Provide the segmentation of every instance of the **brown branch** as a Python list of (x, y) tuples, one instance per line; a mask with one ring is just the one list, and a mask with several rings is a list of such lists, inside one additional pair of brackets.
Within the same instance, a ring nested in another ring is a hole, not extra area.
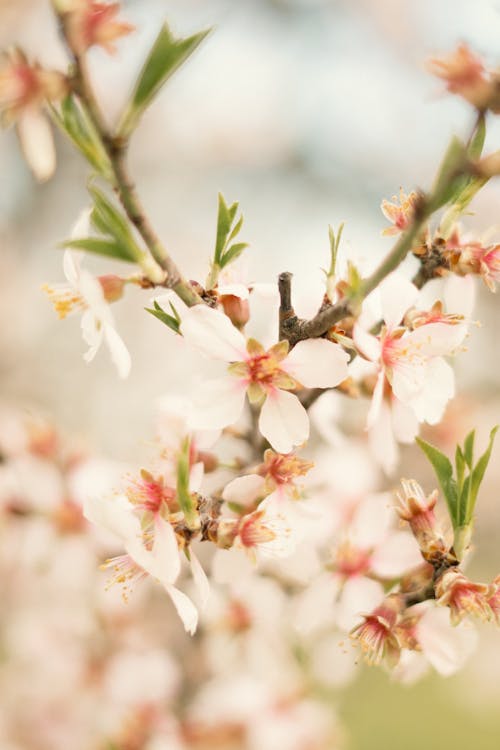
[(112, 167), (113, 175), (111, 184), (129, 220), (136, 228), (153, 258), (166, 275), (163, 285), (173, 290), (189, 307), (203, 302), (188, 280), (184, 278), (180, 270), (161, 242), (153, 228), (140, 201), (134, 184), (127, 171), (126, 160), (128, 141), (121, 138), (114, 138), (107, 126), (93, 91), (86, 65), (85, 57), (74, 50), (67, 34), (64, 14), (56, 11), (60, 32), (73, 62), (74, 73), (71, 79), (73, 91), (84, 108), (96, 131)]

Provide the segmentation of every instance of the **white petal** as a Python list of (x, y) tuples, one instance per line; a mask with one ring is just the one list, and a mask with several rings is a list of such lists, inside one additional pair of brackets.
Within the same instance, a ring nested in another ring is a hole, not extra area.
[(124, 495), (114, 495), (104, 498), (100, 497), (90, 496), (84, 501), (84, 516), (92, 523), (105, 529), (124, 541), (137, 539), (141, 532), (139, 520), (134, 514), (132, 505)]
[(84, 360), (88, 363), (93, 360), (103, 340), (104, 332), (103, 328), (92, 312), (91, 310), (86, 310), (82, 316), (81, 321), (81, 326), (83, 338), (89, 347), (88, 351), (84, 354)]
[(251, 474), (235, 478), (229, 482), (223, 490), (222, 497), (226, 502), (240, 504), (244, 506), (251, 504), (258, 498), (262, 491), (265, 484), (265, 480), (261, 475)]
[(418, 297), (419, 293), (418, 289), (409, 281), (404, 277), (396, 273), (392, 273), (380, 284), (380, 295), (382, 310), (382, 315), (385, 322), (389, 329), (393, 329), (400, 324), (406, 311), (413, 306)]
[(371, 428), (379, 418), (380, 413), (384, 403), (385, 374), (383, 370), (381, 369), (378, 375), (368, 413), (367, 418), (367, 429)]
[(246, 386), (244, 382), (228, 374), (222, 378), (206, 382), (199, 386), (193, 398), (193, 406), (189, 421), (190, 429), (221, 429), (236, 422), (239, 418), (243, 410), (246, 392)]
[(384, 589), (380, 583), (364, 577), (359, 576), (347, 580), (342, 590), (338, 603), (336, 618), (338, 626), (344, 630), (349, 631), (360, 621), (363, 614), (371, 611), (380, 604), (384, 597)]
[(448, 676), (459, 670), (476, 648), (477, 642), (477, 633), (470, 623), (466, 623), (453, 627), (450, 622), (449, 610), (430, 607), (417, 625), (417, 637), (425, 656), (432, 666), (443, 676)]
[(417, 328), (401, 340), (408, 345), (416, 352), (421, 355), (432, 356), (442, 356), (452, 354), (462, 343), (467, 333), (467, 325), (463, 323), (452, 325), (445, 323), (428, 323)]
[(343, 350), (341, 346), (323, 339), (308, 339), (297, 344), (283, 361), (281, 365), (284, 370), (306, 387), (311, 388), (327, 388), (334, 387), (347, 378), (348, 374), (347, 364), (350, 356)]
[(361, 325), (355, 324), (353, 331), (353, 341), (360, 354), (367, 359), (375, 362), (379, 360), (381, 356), (381, 345), (379, 340), (374, 336), (366, 331)]
[(86, 207), (81, 211), (71, 229), (70, 235), (71, 239), (80, 239), (88, 237), (91, 227), (90, 219), (92, 211), (92, 207)]
[(82, 254), (69, 249), (65, 249), (63, 257), (63, 270), (66, 278), (73, 287), (78, 288), (78, 284), (80, 275), (80, 261)]
[(220, 284), (219, 282), (217, 289), (219, 296), (225, 296), (225, 295), (238, 297), (243, 300), (247, 300), (249, 297), (249, 290), (247, 286), (241, 283), (235, 283)]
[(349, 537), (356, 547), (368, 549), (376, 546), (386, 539), (392, 524), (396, 518), (393, 507), (394, 503), (390, 493), (368, 494), (360, 503), (355, 510), (350, 526)]
[(268, 394), (261, 411), (259, 422), (259, 430), (277, 452), (288, 453), (296, 446), (301, 445), (309, 438), (309, 421), (307, 413), (297, 397), (291, 393), (277, 389)]
[(443, 295), (447, 312), (463, 315), (467, 320), (472, 315), (475, 299), (475, 294), (476, 286), (474, 282), (474, 278), (470, 275), (464, 277), (460, 277), (455, 274), (450, 274), (445, 281)]
[(165, 589), (169, 595), (182, 622), (186, 631), (190, 634), (193, 635), (196, 630), (198, 621), (198, 611), (188, 596), (172, 585), (165, 585)]
[(193, 578), (200, 600), (201, 609), (205, 609), (210, 593), (210, 585), (206, 574), (197, 557), (190, 547), (190, 565)]
[(157, 514), (155, 518), (154, 529), (153, 557), (156, 571), (155, 576), (165, 585), (174, 583), (177, 579), (179, 575), (181, 566), (179, 549), (175, 533), (170, 523)]
[(210, 358), (219, 359), (228, 362), (244, 361), (246, 354), (246, 343), (244, 337), (233, 325), (227, 316), (221, 312), (204, 305), (196, 305), (184, 311), (181, 324), (181, 332), (187, 342), (198, 349)]
[(394, 397), (391, 401), (392, 418), (393, 432), (396, 439), (399, 442), (408, 444), (413, 443), (415, 437), (418, 433), (419, 429), (419, 422), (412, 408), (404, 404)]
[(428, 364), (426, 380), (424, 386), (418, 395), (411, 400), (410, 405), (420, 423), (424, 421), (430, 424), (436, 424), (440, 422), (447, 404), (450, 399), (454, 396), (455, 390), (455, 378), (453, 368), (444, 360), (440, 358), (435, 358)]
[(22, 149), (27, 162), (37, 179), (42, 182), (47, 180), (53, 175), (56, 165), (56, 156), (53, 136), (51, 127), (46, 117), (36, 108), (25, 112), (18, 121), (17, 126)]
[(402, 531), (396, 531), (391, 534), (383, 541), (375, 552), (372, 558), (371, 567), (374, 573), (380, 577), (388, 579), (400, 576), (412, 569), (420, 565), (423, 561), (417, 544), (414, 537), (408, 532)]
[(127, 378), (130, 372), (131, 366), (131, 359), (130, 354), (123, 341), (113, 326), (108, 324), (104, 326), (104, 334), (111, 356), (113, 362), (117, 368), (119, 377), (123, 379)]
[(389, 476), (393, 474), (397, 466), (399, 459), (399, 450), (394, 436), (391, 412), (389, 405), (386, 401), (383, 401), (377, 418), (369, 429), (368, 434), (369, 442), (372, 453), (384, 471)]

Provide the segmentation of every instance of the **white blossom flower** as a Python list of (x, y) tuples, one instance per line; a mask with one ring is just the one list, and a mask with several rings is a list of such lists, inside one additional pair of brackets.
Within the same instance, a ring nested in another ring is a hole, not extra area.
[(197, 305), (183, 312), (181, 331), (186, 341), (209, 357), (230, 363), (226, 375), (218, 380), (209, 381), (200, 386), (196, 395), (191, 424), (194, 429), (221, 428), (236, 422), (242, 412), (246, 393), (253, 402), (263, 402), (259, 420), (259, 429), (277, 451), (287, 453), (308, 439), (309, 423), (307, 413), (297, 397), (289, 391), (305, 387), (332, 388), (346, 378), (348, 356), (339, 345), (320, 339), (301, 341), (288, 353), (288, 342), (280, 342), (267, 351), (253, 339), (246, 340), (223, 313), (201, 305)]
[(80, 254), (66, 249), (63, 260), (63, 268), (67, 283), (51, 285), (46, 284), (43, 288), (48, 294), (56, 312), (61, 319), (66, 317), (69, 313), (78, 310), (82, 311), (81, 326), (83, 337), (89, 348), (84, 356), (85, 362), (91, 362), (104, 340), (107, 346), (121, 378), (126, 378), (130, 372), (131, 362), (130, 355), (123, 341), (116, 330), (112, 313), (106, 301), (103, 287), (99, 280), (82, 267)]

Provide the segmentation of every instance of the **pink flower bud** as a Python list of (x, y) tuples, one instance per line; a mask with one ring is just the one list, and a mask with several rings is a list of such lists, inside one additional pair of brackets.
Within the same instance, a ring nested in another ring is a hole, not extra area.
[(397, 509), (399, 516), (408, 523), (418, 543), (424, 559), (430, 562), (446, 552), (447, 548), (435, 516), (434, 510), (438, 497), (436, 490), (427, 497), (419, 484), (413, 480), (402, 480), (403, 493), (398, 494), (400, 505)]
[(398, 196), (393, 196), (392, 201), (382, 200), (381, 209), (386, 218), (394, 225), (385, 229), (382, 233), (384, 236), (397, 234), (406, 230), (413, 220), (415, 209), (419, 196), (415, 191), (407, 194), (400, 188), (399, 201), (398, 205)]
[(250, 310), (248, 300), (234, 295), (222, 295), (219, 299), (226, 315), (238, 329), (242, 329), (248, 321), (250, 316)]
[(111, 303), (119, 300), (123, 295), (124, 288), (126, 283), (124, 279), (112, 274), (98, 276), (98, 280), (102, 288), (106, 302)]
[(44, 70), (40, 65), (29, 63), (23, 52), (18, 49), (14, 49), (0, 58), (0, 116), (4, 125), (8, 125), (17, 120), (25, 111), (40, 108), (46, 100), (53, 101), (62, 98), (67, 90), (67, 82), (65, 76), (58, 72)]

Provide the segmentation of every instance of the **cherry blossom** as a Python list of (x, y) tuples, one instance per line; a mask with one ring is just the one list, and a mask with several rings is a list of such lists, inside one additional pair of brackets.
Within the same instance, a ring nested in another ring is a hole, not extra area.
[(268, 439), (274, 449), (282, 453), (288, 453), (307, 439), (309, 434), (309, 421), (305, 410), (297, 397), (289, 391), (307, 387), (332, 388), (347, 377), (347, 355), (340, 346), (322, 339), (313, 339), (299, 342), (290, 353), (286, 341), (280, 342), (267, 351), (253, 339), (246, 340), (223, 313), (204, 306), (197, 305), (185, 311), (182, 317), (181, 331), (186, 341), (209, 357), (230, 363), (226, 375), (218, 380), (209, 381), (200, 386), (196, 395), (191, 425), (195, 429), (222, 428), (237, 421), (242, 412), (246, 392), (251, 402), (262, 404), (258, 426), (262, 435)]
[(66, 250), (63, 259), (63, 268), (67, 283), (56, 284), (52, 285), (45, 284), (43, 288), (47, 293), (59, 318), (64, 318), (73, 311), (82, 311), (81, 326), (83, 337), (89, 348), (84, 356), (85, 362), (91, 362), (104, 341), (107, 345), (113, 361), (121, 378), (126, 378), (130, 372), (131, 362), (129, 353), (125, 345), (115, 328), (113, 316), (105, 297), (105, 289), (98, 279), (81, 267), (81, 255), (70, 250)]

